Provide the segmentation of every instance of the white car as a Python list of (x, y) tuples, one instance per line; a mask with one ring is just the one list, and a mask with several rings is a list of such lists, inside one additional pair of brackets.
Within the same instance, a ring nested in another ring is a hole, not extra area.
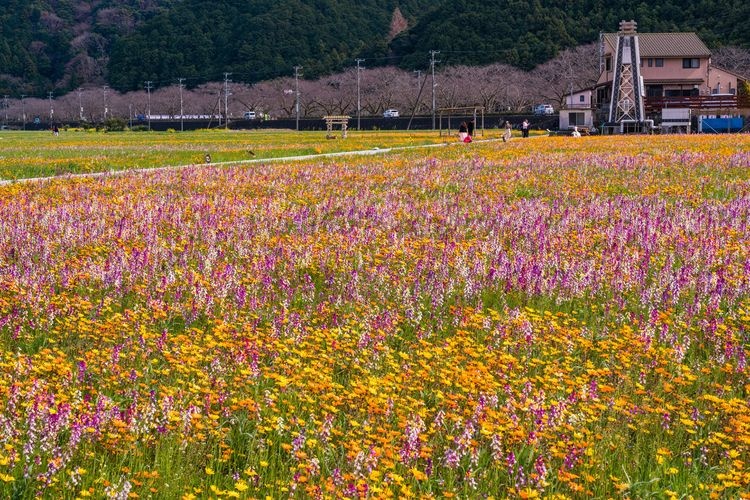
[(250, 120), (254, 120), (256, 118), (256, 114), (255, 111), (246, 111), (244, 114), (244, 119)]
[(383, 117), (386, 118), (395, 118), (399, 117), (399, 111), (395, 109), (388, 109), (383, 112)]
[(532, 112), (536, 115), (550, 115), (554, 114), (554, 107), (550, 104), (540, 104), (536, 106), (535, 106)]

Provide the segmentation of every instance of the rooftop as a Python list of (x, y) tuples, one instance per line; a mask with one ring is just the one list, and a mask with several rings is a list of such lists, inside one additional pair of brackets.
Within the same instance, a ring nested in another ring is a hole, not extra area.
[[(641, 58), (656, 57), (709, 57), (711, 52), (699, 37), (695, 33), (689, 32), (678, 32), (676, 33), (636, 33), (639, 39), (640, 53)], [(617, 33), (605, 33), (604, 37), (608, 44), (614, 49), (617, 42)]]

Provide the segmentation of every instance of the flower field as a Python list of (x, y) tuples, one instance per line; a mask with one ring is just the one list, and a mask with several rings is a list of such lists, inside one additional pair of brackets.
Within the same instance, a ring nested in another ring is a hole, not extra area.
[(108, 133), (92, 131), (72, 130), (62, 132), (56, 137), (48, 132), (0, 132), (0, 181), (7, 180), (148, 168), (205, 163), (205, 155), (210, 154), (213, 163), (282, 157), (364, 149), (437, 143), (447, 140), (430, 131), (392, 132), (353, 132), (348, 139), (326, 140), (324, 131), (296, 133), (288, 131), (268, 130), (237, 131), (209, 130), (180, 133)]
[(750, 493), (750, 157), (750, 136), (742, 136), (545, 138), (465, 145), (377, 157), (229, 167), (200, 167), (99, 178), (68, 178), (0, 187), (0, 498), (233, 498), (528, 497), (737, 498)]

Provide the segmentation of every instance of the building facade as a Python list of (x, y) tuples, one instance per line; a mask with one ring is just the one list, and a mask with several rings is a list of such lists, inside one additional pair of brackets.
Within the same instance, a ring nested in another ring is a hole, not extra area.
[[(747, 93), (747, 78), (711, 65), (711, 52), (695, 33), (638, 33), (640, 52), (640, 75), (645, 104), (646, 117), (658, 125), (662, 123), (662, 109), (667, 108), (679, 108), (690, 109), (693, 116), (708, 115), (731, 115), (749, 112), (750, 104)], [(566, 104), (560, 112), (560, 130), (566, 130), (574, 126), (592, 127), (605, 121), (611, 98), (615, 73), (614, 60), (617, 47), (618, 33), (605, 33), (600, 36), (600, 76), (594, 88), (581, 90), (566, 97)]]

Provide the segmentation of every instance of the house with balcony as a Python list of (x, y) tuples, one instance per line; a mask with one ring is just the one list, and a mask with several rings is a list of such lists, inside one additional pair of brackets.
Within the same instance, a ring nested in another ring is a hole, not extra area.
[[(662, 122), (662, 109), (667, 108), (689, 109), (693, 116), (717, 116), (750, 114), (750, 98), (747, 94), (747, 78), (714, 66), (711, 61), (711, 52), (696, 33), (638, 33), (640, 55), (638, 64), (646, 117), (659, 126)], [(596, 84), (590, 89), (583, 89), (566, 96), (564, 105), (560, 112), (560, 129), (565, 130), (574, 127), (592, 127), (606, 121), (612, 95), (613, 83), (615, 76), (614, 60), (617, 49), (618, 33), (603, 33), (600, 38), (600, 76)]]

